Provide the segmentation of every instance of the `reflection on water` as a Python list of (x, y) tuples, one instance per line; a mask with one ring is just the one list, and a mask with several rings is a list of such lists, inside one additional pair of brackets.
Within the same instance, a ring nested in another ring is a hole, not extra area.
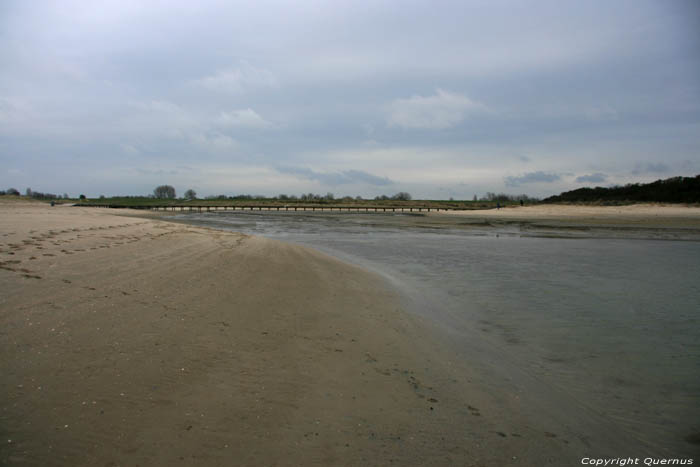
[(452, 334), (463, 340), (467, 359), (478, 355), (483, 371), (521, 372), (527, 380), (563, 394), (582, 409), (595, 414), (613, 430), (627, 431), (635, 441), (662, 453), (678, 455), (696, 448), (683, 439), (700, 428), (700, 248), (700, 242), (588, 238), (582, 239), (522, 237), (507, 231), (428, 229), (402, 225), (398, 215), (307, 215), (278, 213), (228, 213), (187, 216), (191, 222), (304, 244), (378, 272), (392, 281), (411, 301), (413, 309), (450, 328)]

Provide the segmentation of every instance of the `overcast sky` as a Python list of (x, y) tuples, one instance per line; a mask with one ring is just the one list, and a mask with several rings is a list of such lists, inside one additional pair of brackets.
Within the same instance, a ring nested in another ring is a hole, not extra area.
[(0, 187), (85, 195), (149, 194), (157, 184), (173, 184), (180, 194), (191, 187), (201, 195), (332, 193), (370, 197), (407, 191), (417, 198), (469, 198), (490, 191), (544, 196), (583, 186), (603, 186), (700, 173), (700, 4), (697, 0), (619, 1), (283, 1), (20, 1), (2, 0), (0, 12)]

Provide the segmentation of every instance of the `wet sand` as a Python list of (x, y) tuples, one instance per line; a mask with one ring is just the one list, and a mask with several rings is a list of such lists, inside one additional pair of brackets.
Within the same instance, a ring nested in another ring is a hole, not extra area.
[(572, 457), (571, 446), (581, 446), (547, 431), (535, 421), (503, 416), (494, 399), (471, 378), (468, 363), (457, 361), (430, 324), (401, 310), (400, 302), (378, 276), (305, 248), (269, 240), (148, 219), (119, 216), (108, 210), (26, 203), (0, 204), (0, 404), (0, 463), (14, 465), (484, 465), (557, 462)]

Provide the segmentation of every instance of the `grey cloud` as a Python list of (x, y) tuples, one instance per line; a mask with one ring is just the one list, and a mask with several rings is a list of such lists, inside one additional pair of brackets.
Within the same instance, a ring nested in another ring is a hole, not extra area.
[(688, 171), (700, 171), (700, 163), (697, 161), (686, 160), (688, 159), (681, 161), (681, 166), (683, 170)]
[(631, 173), (636, 175), (643, 174), (658, 174), (665, 173), (669, 172), (670, 168), (669, 166), (661, 162), (657, 163), (648, 163), (637, 163)]
[(349, 179), (354, 182), (366, 183), (367, 184), (379, 186), (389, 185), (394, 183), (396, 183), (387, 177), (382, 177), (376, 176), (366, 172), (357, 170), (349, 170), (342, 173)]
[(347, 184), (360, 183), (377, 186), (383, 186), (395, 183), (387, 177), (379, 177), (363, 171), (357, 170), (349, 170), (331, 173), (323, 173), (314, 171), (308, 168), (300, 167), (277, 167), (276, 170), (281, 173), (294, 175), (303, 179), (318, 181), (325, 184), (333, 186)]
[(576, 182), (581, 183), (601, 183), (607, 180), (608, 176), (602, 173), (593, 173), (595, 174), (583, 175), (576, 178)]
[(520, 176), (509, 176), (504, 179), (506, 185), (509, 186), (516, 187), (523, 184), (536, 183), (550, 183), (558, 181), (561, 179), (561, 175), (550, 173), (546, 173), (542, 171), (527, 173)]
[(137, 168), (133, 170), (142, 175), (155, 176), (172, 175), (176, 175), (182, 172), (176, 169), (153, 169)]
[(226, 127), (238, 127), (256, 129), (260, 129), (268, 127), (272, 125), (251, 108), (247, 108), (225, 112), (221, 112), (217, 120), (217, 123)]
[(255, 67), (244, 61), (237, 67), (228, 68), (217, 72), (213, 74), (193, 81), (193, 85), (217, 92), (237, 94), (243, 92), (247, 89), (252, 88), (273, 88), (278, 86), (277, 80), (271, 71), (264, 69)]
[(474, 101), (463, 95), (438, 89), (435, 94), (430, 96), (423, 96), (417, 95), (403, 99), (397, 99), (392, 102), (388, 122), (389, 126), (393, 126), (414, 129), (442, 129), (454, 127), (458, 124), (469, 114), (486, 112), (487, 108), (482, 104)]
[(651, 163), (647, 164), (646, 169), (648, 172), (657, 173), (664, 173), (669, 171), (669, 167), (665, 164), (663, 163)]

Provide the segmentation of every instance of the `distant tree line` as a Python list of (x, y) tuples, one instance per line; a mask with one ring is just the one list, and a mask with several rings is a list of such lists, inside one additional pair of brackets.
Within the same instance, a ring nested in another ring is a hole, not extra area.
[(383, 195), (375, 197), (375, 200), (390, 200), (405, 201), (409, 201), (413, 198), (412, 197), (409, 193), (405, 192), (400, 192), (390, 197), (385, 195)]
[[(289, 194), (280, 194), (276, 196), (252, 195), (248, 194), (228, 195), (223, 194), (206, 196), (204, 200), (259, 201), (271, 201), (317, 203), (353, 203), (372, 200), (361, 196), (347, 196), (337, 197), (334, 193), (328, 192), (324, 195), (310, 192), (299, 195)], [(164, 184), (155, 187), (151, 194), (144, 196), (127, 195), (107, 198), (103, 195), (99, 195), (99, 200), (104, 201), (108, 199), (130, 200), (134, 201), (151, 199), (168, 200), (178, 199), (176, 189), (171, 185)], [(520, 195), (487, 192), (483, 197), (479, 198), (475, 194), (472, 201), (491, 202), (510, 202), (527, 201), (535, 202), (539, 200), (524, 194)], [(58, 195), (51, 193), (43, 193), (27, 188), (25, 193), (27, 197), (43, 200), (69, 199), (68, 194)], [(399, 192), (393, 195), (381, 195), (373, 197), (373, 201), (410, 201), (414, 199), (409, 192)], [(182, 199), (189, 201), (198, 199), (197, 192), (191, 188), (185, 191)], [(20, 192), (13, 187), (6, 190), (0, 190), (0, 196), (9, 195), (19, 196)], [(82, 193), (78, 198), (82, 201), (88, 198)], [(451, 197), (449, 201), (456, 201)]]
[[(346, 202), (361, 201), (365, 199), (361, 196), (345, 196), (337, 199), (333, 193), (329, 192), (323, 195), (310, 192), (299, 195), (278, 194), (277, 196), (269, 197), (262, 195), (254, 195), (244, 194), (228, 196), (223, 194), (217, 195), (206, 196), (205, 199), (210, 200), (266, 200), (275, 199), (273, 200), (296, 202), (298, 201), (305, 202), (326, 203), (336, 201)], [(411, 195), (406, 192), (400, 192), (392, 196), (383, 195), (374, 197), (375, 200), (391, 200), (408, 201), (412, 199)], [(185, 194), (185, 199), (196, 199), (196, 192), (189, 190)]]
[(628, 184), (623, 186), (586, 188), (582, 188), (562, 193), (545, 199), (544, 202), (554, 203), (559, 202), (656, 202), (679, 203), (700, 203), (700, 175), (693, 177), (675, 177), (646, 184)]
[[(59, 195), (51, 193), (45, 193), (37, 191), (33, 191), (30, 187), (25, 190), (25, 196), (35, 199), (42, 200), (70, 199), (67, 193), (62, 194), (64, 195)], [(9, 188), (6, 190), (0, 190), (0, 196), (19, 196), (20, 192), (14, 188)]]
[[(514, 195), (503, 193), (499, 193), (487, 192), (483, 197), (479, 198), (479, 201), (500, 202), (506, 203), (507, 202), (538, 202), (539, 198), (529, 196), (525, 194)], [(474, 197), (474, 201), (478, 201), (476, 195)]]

